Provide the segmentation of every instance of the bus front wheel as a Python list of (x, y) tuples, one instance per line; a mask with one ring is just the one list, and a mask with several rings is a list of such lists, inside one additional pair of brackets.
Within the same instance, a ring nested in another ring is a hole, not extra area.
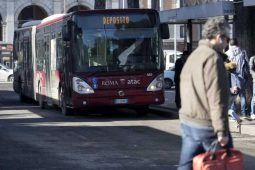
[(43, 96), (41, 91), (41, 87), (40, 86), (38, 92), (39, 90), (39, 100), (38, 98), (39, 102), (39, 105), (41, 109), (45, 109), (45, 104)]
[(68, 116), (68, 115), (72, 115), (72, 109), (67, 107), (65, 99), (64, 94), (61, 89), (60, 92), (59, 96), (60, 102), (59, 101), (60, 105), (61, 111), (63, 115)]
[(25, 102), (26, 100), (26, 98), (22, 91), (23, 91), (22, 88), (21, 82), (19, 80), (18, 88), (19, 86), (19, 98), (20, 102)]

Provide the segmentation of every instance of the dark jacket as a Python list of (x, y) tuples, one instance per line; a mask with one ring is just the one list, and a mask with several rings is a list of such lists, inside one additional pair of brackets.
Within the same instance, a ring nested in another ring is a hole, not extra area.
[(180, 89), (180, 75), (183, 67), (185, 63), (185, 60), (183, 56), (182, 58), (178, 58), (175, 63), (175, 73), (174, 77), (175, 87), (175, 101), (177, 108), (180, 108), (181, 106)]

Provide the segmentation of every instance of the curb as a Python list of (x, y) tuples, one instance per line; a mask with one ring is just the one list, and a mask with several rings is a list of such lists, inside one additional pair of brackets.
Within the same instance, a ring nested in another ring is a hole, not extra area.
[(153, 105), (149, 107), (151, 109), (164, 112), (174, 114), (178, 114), (178, 110), (175, 108), (170, 108), (165, 106), (157, 105)]
[[(233, 133), (237, 133), (244, 134), (248, 135), (255, 136), (255, 121), (246, 121), (246, 120), (242, 122), (240, 127), (238, 128), (235, 126), (237, 125), (236, 122), (232, 121), (229, 121), (230, 132), (231, 131)], [(167, 113), (174, 114), (178, 115), (178, 110), (176, 108), (172, 108), (160, 105), (152, 105), (151, 107), (150, 105), (150, 109), (151, 109)]]

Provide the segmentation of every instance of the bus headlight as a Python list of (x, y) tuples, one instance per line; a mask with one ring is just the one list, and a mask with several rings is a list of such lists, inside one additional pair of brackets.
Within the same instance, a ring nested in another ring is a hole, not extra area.
[(157, 76), (150, 84), (147, 88), (147, 91), (158, 91), (162, 90), (163, 86), (163, 74), (161, 74)]
[(86, 82), (81, 79), (77, 77), (73, 77), (73, 90), (78, 93), (81, 94), (90, 94), (94, 93), (94, 91)]

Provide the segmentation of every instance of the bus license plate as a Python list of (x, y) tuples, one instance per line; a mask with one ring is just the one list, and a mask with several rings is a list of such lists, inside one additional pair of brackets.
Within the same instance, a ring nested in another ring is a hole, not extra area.
[(114, 104), (127, 104), (128, 103), (128, 99), (114, 99)]

